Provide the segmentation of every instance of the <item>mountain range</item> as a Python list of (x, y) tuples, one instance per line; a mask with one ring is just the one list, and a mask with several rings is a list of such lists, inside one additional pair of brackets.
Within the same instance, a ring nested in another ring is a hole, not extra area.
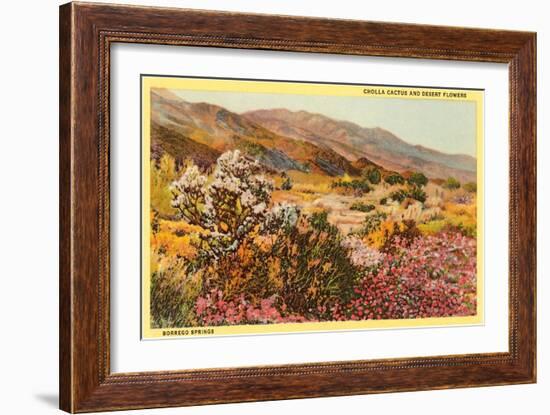
[(358, 175), (366, 164), (379, 166), (383, 170), (400, 172), (421, 171), (429, 177), (444, 179), (451, 176), (461, 181), (476, 181), (476, 159), (472, 156), (448, 154), (421, 146), (411, 144), (382, 128), (365, 128), (348, 121), (336, 120), (324, 115), (302, 111), (290, 111), (286, 109), (264, 109), (237, 114), (217, 105), (206, 103), (191, 103), (166, 89), (153, 89), (151, 93), (152, 115), (151, 124), (152, 156), (156, 158), (165, 152), (180, 160), (190, 158), (203, 169), (211, 166), (222, 152), (233, 149), (239, 149), (251, 157), (255, 158), (267, 168), (276, 171), (294, 170), (326, 174), (331, 176)]

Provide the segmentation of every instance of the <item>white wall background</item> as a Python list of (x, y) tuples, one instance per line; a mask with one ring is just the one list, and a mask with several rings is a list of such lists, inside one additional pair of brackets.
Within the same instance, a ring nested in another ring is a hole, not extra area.
[[(0, 83), (1, 156), (0, 250), (2, 287), (0, 291), (0, 385), (1, 391), (0, 412), (10, 414), (44, 414), (57, 412), (58, 272), (58, 67), (58, 0), (28, 0), (23, 2), (8, 2), (2, 7)], [(134, 412), (165, 414), (228, 414), (333, 413), (338, 412), (361, 413), (457, 414), (490, 412), (499, 414), (546, 413), (550, 401), (548, 394), (550, 384), (549, 301), (543, 301), (550, 285), (545, 277), (550, 268), (547, 252), (550, 248), (549, 223), (550, 199), (542, 187), (550, 178), (550, 169), (547, 160), (550, 149), (547, 138), (550, 123), (543, 117), (550, 95), (549, 86), (543, 82), (543, 70), (550, 62), (550, 30), (545, 3), (534, 0), (486, 2), (466, 0), (451, 3), (438, 1), (410, 1), (360, 2), (352, 0), (265, 0), (261, 1), (233, 0), (146, 1), (132, 0), (137, 4), (358, 19), (538, 31), (538, 44), (539, 230), (539, 282), (538, 287), (539, 311), (539, 384), (529, 385), (301, 400)]]

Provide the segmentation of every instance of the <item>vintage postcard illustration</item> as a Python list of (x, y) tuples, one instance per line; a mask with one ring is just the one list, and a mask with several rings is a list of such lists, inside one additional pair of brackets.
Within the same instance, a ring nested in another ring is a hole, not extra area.
[(142, 76), (142, 209), (142, 338), (159, 338), (479, 324), (483, 323), (483, 91), (434, 88), (160, 76)]

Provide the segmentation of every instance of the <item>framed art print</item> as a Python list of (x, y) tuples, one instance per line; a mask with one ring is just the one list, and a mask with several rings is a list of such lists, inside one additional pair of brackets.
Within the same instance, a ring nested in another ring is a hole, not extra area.
[(535, 286), (536, 216), (535, 128), (535, 37), (534, 33), (123, 6), (71, 3), (60, 8), (60, 299), (60, 407), (67, 412), (80, 412), (524, 383), (536, 380)]
[[(478, 324), (483, 322), (483, 127), (483, 91), (343, 84), (154, 76), (142, 76), (142, 338), (226, 335)], [(401, 133), (425, 138), (434, 147), (414, 146), (390, 132), (402, 128)], [(377, 125), (369, 129), (356, 123)]]

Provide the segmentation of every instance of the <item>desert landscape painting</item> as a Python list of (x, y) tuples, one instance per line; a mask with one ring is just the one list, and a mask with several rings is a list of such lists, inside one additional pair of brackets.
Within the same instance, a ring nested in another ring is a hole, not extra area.
[(241, 91), (151, 87), (147, 92), (146, 147), (147, 165), (146, 235), (147, 323), (151, 329), (197, 328), (294, 324), (337, 322), (400, 321), (476, 316), (478, 312), (479, 201), (478, 124), (476, 106), (466, 100), (414, 100), (405, 98), (324, 96), (317, 94), (278, 94), (276, 81), (270, 93)]

